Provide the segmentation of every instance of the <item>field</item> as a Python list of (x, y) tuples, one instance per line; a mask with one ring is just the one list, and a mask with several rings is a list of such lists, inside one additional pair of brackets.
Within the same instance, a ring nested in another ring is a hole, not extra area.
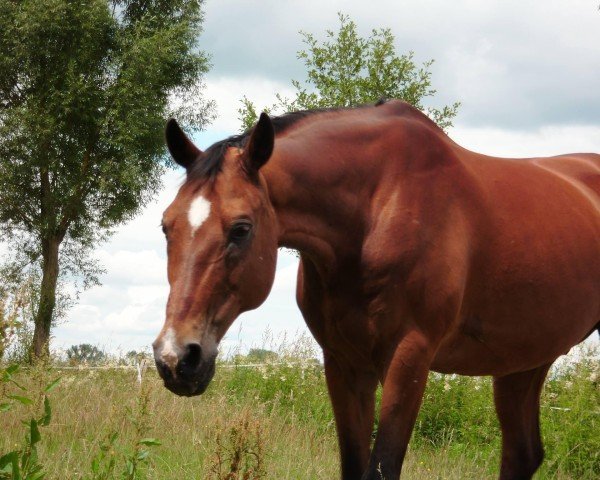
[[(56, 378), (61, 378), (48, 394), (53, 415), (48, 425), (39, 427), (41, 439), (37, 444), (38, 461), (50, 479), (100, 479), (123, 478), (174, 479), (338, 479), (338, 458), (334, 426), (321, 366), (315, 361), (281, 354), (270, 363), (251, 367), (239, 360), (220, 363), (214, 381), (204, 396), (192, 398), (179, 398), (164, 389), (154, 369), (147, 369), (140, 386), (135, 369), (66, 369), (42, 367), (18, 371), (13, 378), (24, 390), (9, 382), (2, 383), (0, 403), (13, 403), (13, 408), (0, 414), (0, 455), (23, 447), (30, 426), (21, 423), (43, 410), (41, 391)], [(416, 425), (404, 470), (405, 479), (493, 479), (497, 476), (500, 438), (491, 400), (490, 380), (431, 374), (423, 406)], [(570, 363), (554, 370), (543, 393), (542, 427), (546, 448), (546, 459), (536, 479), (600, 479), (600, 373), (596, 352), (589, 352), (576, 364)], [(16, 399), (12, 395), (28, 396), (33, 402)]]

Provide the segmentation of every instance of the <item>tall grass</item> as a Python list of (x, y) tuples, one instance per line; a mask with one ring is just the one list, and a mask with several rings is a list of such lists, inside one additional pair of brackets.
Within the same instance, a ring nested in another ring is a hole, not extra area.
[[(132, 478), (165, 479), (195, 478), (217, 480), (286, 479), (333, 479), (338, 477), (338, 457), (335, 429), (321, 365), (302, 354), (288, 351), (274, 362), (250, 368), (240, 358), (219, 364), (214, 382), (202, 397), (179, 398), (164, 389), (154, 370), (147, 370), (140, 388), (135, 369), (23, 371), (15, 373), (16, 382), (33, 392), (60, 374), (61, 379), (50, 395), (53, 412), (52, 420), (44, 429), (36, 450), (48, 479), (87, 479)], [(490, 380), (431, 374), (422, 408), (416, 424), (404, 471), (409, 479), (491, 479), (497, 477), (500, 451), (500, 436), (493, 408)], [(537, 478), (562, 480), (569, 479), (588, 480), (600, 478), (600, 369), (595, 351), (575, 364), (567, 363), (552, 373), (542, 396), (542, 427), (546, 450), (546, 459)], [(32, 405), (20, 405), (0, 415), (0, 455), (21, 445), (23, 429), (20, 420), (36, 414)], [(132, 474), (130, 462), (137, 462)]]

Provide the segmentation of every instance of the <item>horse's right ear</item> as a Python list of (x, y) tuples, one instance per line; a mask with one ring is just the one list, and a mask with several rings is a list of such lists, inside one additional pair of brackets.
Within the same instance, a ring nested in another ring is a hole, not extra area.
[(188, 169), (201, 154), (202, 153), (187, 136), (180, 127), (175, 119), (171, 118), (167, 123), (165, 133), (167, 146), (172, 157), (176, 163), (185, 168)]
[(247, 150), (248, 154), (246, 167), (247, 172), (255, 174), (268, 160), (273, 152), (275, 135), (273, 126), (269, 115), (263, 112), (253, 130), (248, 141)]

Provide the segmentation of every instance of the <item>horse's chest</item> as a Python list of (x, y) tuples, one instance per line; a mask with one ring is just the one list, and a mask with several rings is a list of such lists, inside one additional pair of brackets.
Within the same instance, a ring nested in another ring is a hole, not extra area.
[(302, 309), (306, 323), (317, 341), (322, 347), (332, 353), (339, 352), (345, 356), (350, 352), (355, 356), (365, 357), (370, 352), (373, 334), (366, 311), (364, 300), (354, 292), (347, 292), (333, 291), (319, 296), (317, 301), (308, 299)]

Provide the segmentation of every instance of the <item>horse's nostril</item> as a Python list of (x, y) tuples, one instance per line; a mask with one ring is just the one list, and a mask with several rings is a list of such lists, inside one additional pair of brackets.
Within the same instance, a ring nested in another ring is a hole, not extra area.
[(190, 375), (197, 371), (202, 359), (202, 350), (200, 345), (196, 343), (191, 343), (186, 346), (186, 351), (184, 355), (179, 362), (179, 369), (181, 373), (185, 376)]
[(157, 360), (155, 361), (157, 369), (159, 373), (163, 379), (168, 379), (172, 378), (172, 373), (168, 365), (161, 360)]

